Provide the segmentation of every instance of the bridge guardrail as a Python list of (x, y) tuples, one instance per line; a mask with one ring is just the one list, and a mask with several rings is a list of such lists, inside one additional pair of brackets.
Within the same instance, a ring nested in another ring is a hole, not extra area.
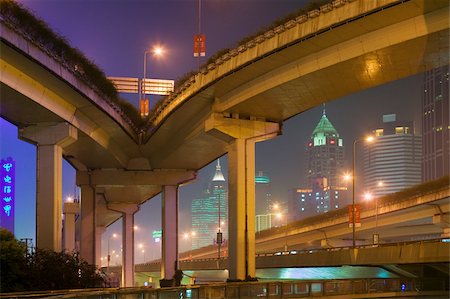
[[(37, 298), (59, 299), (78, 298), (91, 299), (95, 298), (110, 299), (122, 298), (127, 299), (137, 298), (148, 299), (175, 299), (186, 298), (201, 299), (238, 298), (294, 298), (339, 296), (351, 295), (351, 298), (367, 298), (367, 294), (376, 294), (381, 297), (401, 297), (406, 296), (411, 297), (428, 295), (445, 298), (449, 295), (449, 285), (447, 279), (409, 279), (398, 278), (394, 279), (367, 279), (345, 280), (281, 281), (251, 282), (239, 282), (202, 285), (192, 285), (175, 288), (165, 288), (155, 289), (144, 287), (137, 288), (81, 290), (68, 290), (63, 294), (48, 293), (32, 297)], [(0, 298), (27, 298), (24, 293), (0, 294)]]
[[(308, 253), (325, 252), (335, 251), (348, 250), (353, 248), (350, 246), (345, 246), (343, 247), (322, 248), (302, 249), (292, 249), (285, 251), (278, 251), (272, 252), (258, 253), (254, 256), (259, 257), (274, 256), (285, 255), (308, 254)], [(450, 242), (450, 238), (438, 238), (436, 239), (429, 239), (417, 241), (409, 241), (393, 243), (381, 243), (376, 245), (372, 244), (364, 245), (359, 245), (354, 248), (359, 249), (378, 247), (384, 247), (406, 245), (412, 244), (433, 243)], [(217, 260), (217, 258), (211, 258), (191, 259), (183, 258), (179, 261), (208, 261)], [(153, 264), (158, 263), (157, 261), (153, 261), (145, 264)], [(221, 257), (221, 259), (225, 259), (226, 257)]]

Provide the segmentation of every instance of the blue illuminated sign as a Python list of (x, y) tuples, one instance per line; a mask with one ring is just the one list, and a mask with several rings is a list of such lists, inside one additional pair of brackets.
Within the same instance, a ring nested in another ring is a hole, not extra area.
[(0, 167), (0, 227), (6, 228), (14, 234), (14, 225), (15, 203), (15, 161), (10, 157), (1, 160)]

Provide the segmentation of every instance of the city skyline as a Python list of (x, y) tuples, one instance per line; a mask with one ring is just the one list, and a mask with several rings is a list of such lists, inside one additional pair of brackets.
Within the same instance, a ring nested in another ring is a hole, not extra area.
[[(397, 113), (400, 119), (409, 118), (420, 121), (420, 103), (422, 74), (407, 79), (390, 83), (377, 88), (365, 91), (327, 104), (327, 113), (333, 117), (335, 125), (341, 127), (340, 132), (346, 145), (351, 144), (354, 139), (369, 131), (382, 114)], [(306, 142), (322, 111), (322, 107), (316, 107), (285, 122), (282, 136), (256, 145), (256, 170), (268, 171), (272, 181), (272, 197), (274, 201), (287, 201), (288, 190), (304, 183), (305, 178), (304, 173), (305, 163), (302, 159)], [(139, 45), (133, 44), (133, 53), (126, 60), (133, 61), (132, 66), (124, 67), (112, 56), (120, 53), (118, 49), (104, 50), (113, 45), (114, 34), (106, 30), (104, 25), (99, 25), (94, 32), (86, 32), (86, 38), (89, 42), (79, 37), (80, 27), (74, 26), (75, 18), (69, 15), (65, 18), (60, 17), (72, 9), (79, 13), (86, 8), (76, 2), (71, 2), (66, 6), (50, 1), (19, 1), (35, 11), (37, 15), (47, 21), (52, 28), (67, 37), (69, 41), (96, 62), (104, 69), (107, 75), (140, 76), (142, 57), (148, 38)], [(27, 204), (21, 203), (18, 207), (21, 216), (16, 218), (18, 238), (34, 237), (33, 222), (35, 218), (32, 214), (35, 189), (33, 190), (35, 167), (35, 150), (32, 145), (17, 141), (17, 130), (1, 121), (2, 132), (1, 157), (13, 156), (18, 162), (16, 172), (28, 175), (27, 180), (19, 182), (20, 186), (27, 186), (27, 193), (17, 194), (17, 198), (27, 198)], [(251, 26), (245, 18), (236, 14), (233, 19), (242, 26), (248, 26), (249, 30), (240, 33), (229, 39), (235, 42), (247, 34), (294, 9), (302, 6), (291, 1), (284, 1), (284, 10), (274, 6), (274, 1), (263, 1), (266, 6), (261, 5), (263, 18)], [(211, 164), (199, 171), (199, 177), (196, 182), (180, 188), (180, 228), (187, 225), (182, 219), (191, 219), (188, 210), (192, 200), (205, 185), (214, 166)], [(146, 228), (148, 235), (137, 232), (138, 238), (151, 238), (151, 233), (160, 221), (160, 196), (144, 204), (136, 216), (136, 224)], [(152, 61), (150, 66), (155, 74), (162, 78), (179, 78), (186, 69), (177, 69), (171, 73), (164, 69), (161, 61)], [(68, 164), (64, 162), (64, 185), (63, 198), (74, 193), (74, 172)], [(92, 12), (83, 12), (86, 16), (81, 27), (99, 23), (106, 17), (94, 18), (94, 13), (102, 4), (81, 2), (92, 7)], [(196, 62), (191, 56), (191, 39), (196, 29), (183, 33), (189, 42), (183, 59), (190, 60), (190, 69), (195, 69)], [(207, 46), (211, 45), (212, 50), (229, 45), (220, 42), (229, 38), (214, 38), (214, 34), (208, 34)], [(105, 36), (111, 35), (108, 41), (101, 41), (106, 45), (93, 48), (92, 43), (101, 29)], [(112, 19), (111, 13), (119, 15), (128, 13), (124, 11), (119, 12), (120, 5), (115, 2), (110, 12), (104, 12)], [(217, 12), (223, 4), (212, 1), (210, 5), (213, 12)], [(188, 1), (182, 5), (186, 11), (190, 11), (195, 2)], [(346, 169), (349, 169), (351, 150), (345, 153)], [(163, 9), (174, 9), (171, 5), (160, 3)], [(222, 159), (225, 177), (226, 175), (226, 156)], [(6, 144), (6, 140), (14, 140), (15, 145)], [(361, 113), (356, 114), (355, 111), (366, 111), (367, 114)], [(229, 5), (234, 6), (234, 2), (226, 1)], [(174, 49), (169, 55), (178, 54)], [(131, 33), (131, 24), (126, 23)], [(209, 56), (215, 52), (207, 50)], [(27, 209), (27, 213), (22, 212)]]

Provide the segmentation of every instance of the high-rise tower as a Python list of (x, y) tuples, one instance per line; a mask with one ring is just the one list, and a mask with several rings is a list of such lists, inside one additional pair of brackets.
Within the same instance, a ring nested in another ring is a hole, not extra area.
[(422, 100), (422, 146), (423, 150), (422, 181), (424, 182), (436, 179), (449, 174), (449, 158), (450, 154), (449, 147), (450, 123), (449, 118), (449, 65), (425, 72), (425, 76)]
[(227, 200), (226, 182), (221, 169), (220, 162), (218, 159), (215, 173), (209, 188), (205, 192), (205, 196), (202, 198), (194, 199), (191, 206), (192, 222), (192, 231), (195, 232), (195, 236), (192, 236), (192, 249), (213, 245), (219, 228), (223, 234), (223, 238), (227, 239), (227, 218), (228, 214), (227, 207), (228, 207)]
[(374, 130), (375, 136), (375, 140), (364, 147), (364, 188), (377, 196), (392, 193), (417, 184), (421, 183), (421, 163), (422, 159), (421, 136), (414, 133), (414, 127), (412, 121), (397, 121), (395, 113), (387, 115), (383, 115), (383, 125)]
[(318, 178), (326, 178), (328, 186), (337, 186), (341, 181), (341, 172), (344, 166), (344, 150), (343, 141), (340, 137), (339, 134), (327, 117), (324, 108), (323, 114), (319, 122), (315, 128), (308, 143), (307, 149), (308, 157), (308, 171), (307, 175), (308, 181), (308, 185), (311, 187)]
[(343, 141), (339, 134), (327, 117), (324, 109), (321, 119), (315, 128), (307, 145), (308, 165), (307, 177), (308, 179), (307, 186), (290, 190), (291, 194), (288, 205), (289, 207), (289, 220), (291, 221), (341, 208), (346, 204), (347, 196), (347, 187), (341, 185), (342, 181), (342, 175), (344, 164), (344, 150)]

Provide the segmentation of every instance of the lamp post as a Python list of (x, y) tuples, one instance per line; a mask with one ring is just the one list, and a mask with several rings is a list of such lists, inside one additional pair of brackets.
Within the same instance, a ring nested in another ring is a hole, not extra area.
[[(153, 55), (158, 57), (162, 55), (164, 51), (162, 47), (156, 45), (153, 49), (144, 51), (143, 78), (143, 80), (141, 86), (141, 97), (140, 101), (145, 101), (146, 91), (147, 91), (145, 87), (146, 87), (145, 81), (146, 81), (147, 61), (147, 54), (152, 53), (153, 53)], [(147, 116), (148, 114), (148, 110), (143, 112), (141, 108), (141, 116)], [(140, 106), (142, 107), (142, 103), (140, 103)], [(148, 102), (147, 104), (147, 110), (148, 108)]]
[[(364, 140), (367, 142), (371, 142), (375, 139), (374, 138), (373, 136), (369, 136), (364, 139), (358, 139), (354, 140), (353, 145), (352, 174), (351, 173), (352, 181), (352, 207), (351, 205), (352, 213), (352, 248), (356, 248), (356, 232), (355, 228), (356, 224), (355, 217), (356, 212), (355, 209), (355, 172), (356, 152), (356, 144), (360, 141)], [(346, 180), (350, 177), (346, 174), (345, 178)]]

